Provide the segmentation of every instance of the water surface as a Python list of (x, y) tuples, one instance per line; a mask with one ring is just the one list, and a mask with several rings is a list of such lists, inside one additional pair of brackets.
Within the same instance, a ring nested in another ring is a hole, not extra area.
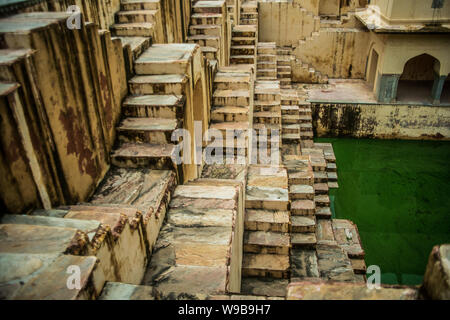
[(339, 189), (331, 189), (330, 195), (334, 217), (352, 220), (357, 224), (366, 254), (366, 265), (379, 265), (382, 273), (382, 282), (388, 284), (405, 284), (412, 285), (421, 283), (430, 251), (435, 244), (450, 243), (450, 142), (381, 140), (332, 138), (319, 138), (316, 142), (332, 142), (337, 161)]

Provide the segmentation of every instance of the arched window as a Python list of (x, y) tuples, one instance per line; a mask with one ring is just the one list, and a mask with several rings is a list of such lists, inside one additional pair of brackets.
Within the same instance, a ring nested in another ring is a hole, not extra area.
[(427, 54), (422, 54), (411, 59), (406, 62), (403, 72), (399, 80), (397, 94), (397, 102), (420, 103), (432, 103), (432, 96), (431, 96), (433, 85), (435, 78), (435, 72), (440, 69), (440, 62), (435, 58)]

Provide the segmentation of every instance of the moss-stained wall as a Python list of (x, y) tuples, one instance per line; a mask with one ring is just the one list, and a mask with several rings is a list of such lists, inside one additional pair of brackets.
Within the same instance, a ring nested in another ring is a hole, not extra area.
[(316, 102), (312, 104), (312, 113), (314, 130), (317, 136), (345, 136), (363, 138), (406, 139), (441, 139), (450, 140), (450, 107), (424, 106), (402, 105), (356, 104), (333, 104)]

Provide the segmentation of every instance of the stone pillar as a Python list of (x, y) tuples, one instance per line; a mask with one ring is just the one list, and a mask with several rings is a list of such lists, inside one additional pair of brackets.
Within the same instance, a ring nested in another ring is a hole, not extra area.
[(441, 75), (435, 73), (434, 77), (434, 81), (432, 91), (432, 96), (433, 104), (438, 104), (440, 103), (440, 99), (444, 85), (447, 76), (439, 76)]
[(377, 92), (377, 101), (384, 103), (391, 103), (396, 101), (398, 84), (399, 79), (401, 75), (397, 74), (382, 74), (378, 83)]

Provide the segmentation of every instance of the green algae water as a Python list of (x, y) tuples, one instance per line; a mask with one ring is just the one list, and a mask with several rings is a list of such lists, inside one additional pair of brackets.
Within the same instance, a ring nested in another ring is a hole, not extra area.
[(450, 170), (449, 166), (450, 156), (450, 142), (381, 140), (333, 138), (320, 138), (315, 142), (332, 142), (337, 161), (339, 189), (331, 189), (330, 194), (333, 217), (352, 220), (357, 224), (365, 253), (366, 265), (378, 265), (382, 273), (382, 283), (412, 285), (421, 284), (430, 251), (435, 244), (450, 243)]

